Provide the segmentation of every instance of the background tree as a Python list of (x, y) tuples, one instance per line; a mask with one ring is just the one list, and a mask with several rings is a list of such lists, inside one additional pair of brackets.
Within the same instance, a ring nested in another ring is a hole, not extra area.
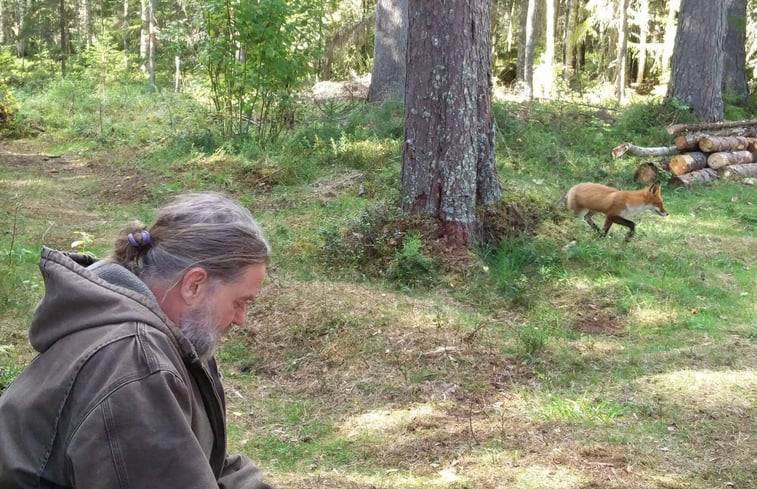
[(371, 102), (379, 102), (389, 99), (404, 100), (405, 69), (407, 44), (407, 0), (378, 0), (376, 11), (376, 16), (374, 40), (374, 51), (372, 73), (367, 99)]
[(619, 103), (625, 99), (625, 90), (627, 79), (626, 63), (627, 57), (628, 22), (627, 17), (629, 0), (620, 0), (619, 5), (618, 47), (617, 64), (616, 94)]
[(725, 94), (732, 94), (743, 104), (747, 103), (749, 96), (749, 90), (746, 72), (746, 38), (747, 0), (726, 0), (727, 6), (727, 31), (724, 48), (726, 53), (724, 61), (723, 86)]
[(466, 247), (479, 238), (480, 232), (475, 206), (489, 204), (501, 198), (501, 189), (493, 166), (486, 161), (493, 160), (493, 139), (479, 137), (480, 133), (492, 134), (494, 121), (491, 112), (490, 78), (491, 66), (481, 66), (490, 61), (491, 44), (490, 27), (491, 2), (486, 0), (455, 0), (444, 3), (450, 8), (440, 9), (434, 2), (411, 0), (409, 4), (408, 65), (414, 68), (408, 72), (405, 90), (405, 129), (402, 174), (403, 209), (412, 213), (428, 215), (440, 222), (445, 240), (455, 248)]
[(671, 77), (667, 97), (668, 101), (675, 100), (687, 106), (702, 120), (707, 122), (722, 120), (724, 108), (722, 94), (722, 87), (724, 63), (724, 45), (726, 33), (726, 9), (725, 0), (681, 0), (677, 32), (672, 60)]

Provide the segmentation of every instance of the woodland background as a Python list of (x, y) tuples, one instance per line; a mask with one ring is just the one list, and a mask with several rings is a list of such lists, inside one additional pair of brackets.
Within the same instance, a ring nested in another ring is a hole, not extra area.
[[(156, 207), (181, 191), (218, 190), (234, 195), (256, 215), (274, 247), (274, 264), (248, 324), (227, 336), (219, 354), (229, 400), (230, 451), (243, 451), (261, 466), (270, 481), (281, 487), (393, 488), (698, 489), (754, 487), (757, 482), (757, 372), (756, 323), (757, 189), (750, 179), (662, 188), (669, 217), (643, 216), (631, 243), (616, 229), (604, 240), (558, 205), (560, 197), (575, 183), (594, 180), (622, 188), (640, 188), (633, 176), (640, 163), (652, 162), (668, 182), (660, 157), (610, 156), (624, 141), (647, 148), (672, 146), (669, 124), (756, 118), (757, 5), (750, 1), (573, 0), (465, 2), (490, 22), (490, 35), (475, 35), (477, 53), (492, 53), (491, 148), (502, 196), (485, 211), (472, 204), (483, 225), (479, 240), (453, 254), (433, 221), (415, 215), (404, 206), (403, 168), (408, 113), (404, 95), (433, 85), (412, 85), (419, 72), (404, 59), (424, 59), (412, 39), (448, 24), (421, 22), (439, 13), (429, 6), (460, 2), (282, 0), (182, 2), (0, 0), (0, 393), (33, 357), (26, 329), (43, 287), (36, 265), (40, 246), (104, 255), (121, 224), (136, 217), (149, 223)], [(397, 16), (406, 7), (411, 15), (428, 6), (427, 16)]]

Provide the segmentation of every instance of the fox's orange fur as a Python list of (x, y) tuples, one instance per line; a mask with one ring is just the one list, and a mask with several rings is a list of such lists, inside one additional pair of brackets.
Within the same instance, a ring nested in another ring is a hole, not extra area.
[(658, 182), (647, 188), (634, 191), (626, 191), (595, 183), (581, 183), (576, 185), (569, 190), (565, 197), (567, 208), (582, 216), (597, 232), (602, 233), (591, 218), (595, 212), (603, 213), (606, 217), (603, 234), (606, 236), (613, 222), (629, 228), (629, 232), (626, 239), (630, 239), (634, 235), (635, 229), (635, 223), (626, 218), (650, 209), (661, 216), (667, 216), (668, 214), (663, 205), (661, 194), (661, 186)]

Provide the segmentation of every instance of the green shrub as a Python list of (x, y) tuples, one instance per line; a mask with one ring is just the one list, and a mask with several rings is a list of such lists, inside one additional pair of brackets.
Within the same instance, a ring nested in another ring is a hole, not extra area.
[(419, 234), (414, 234), (407, 237), (404, 241), (401, 249), (396, 255), (388, 274), (389, 278), (402, 286), (411, 287), (430, 285), (436, 279), (436, 272), (433, 260), (422, 251), (423, 239)]

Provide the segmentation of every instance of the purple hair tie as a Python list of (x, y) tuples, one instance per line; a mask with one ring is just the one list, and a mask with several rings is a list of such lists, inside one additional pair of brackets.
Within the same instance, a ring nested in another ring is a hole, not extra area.
[(141, 230), (141, 243), (136, 241), (135, 237), (134, 237), (133, 233), (129, 233), (127, 237), (128, 240), (131, 245), (137, 248), (147, 246), (151, 243), (150, 233), (146, 230)]

